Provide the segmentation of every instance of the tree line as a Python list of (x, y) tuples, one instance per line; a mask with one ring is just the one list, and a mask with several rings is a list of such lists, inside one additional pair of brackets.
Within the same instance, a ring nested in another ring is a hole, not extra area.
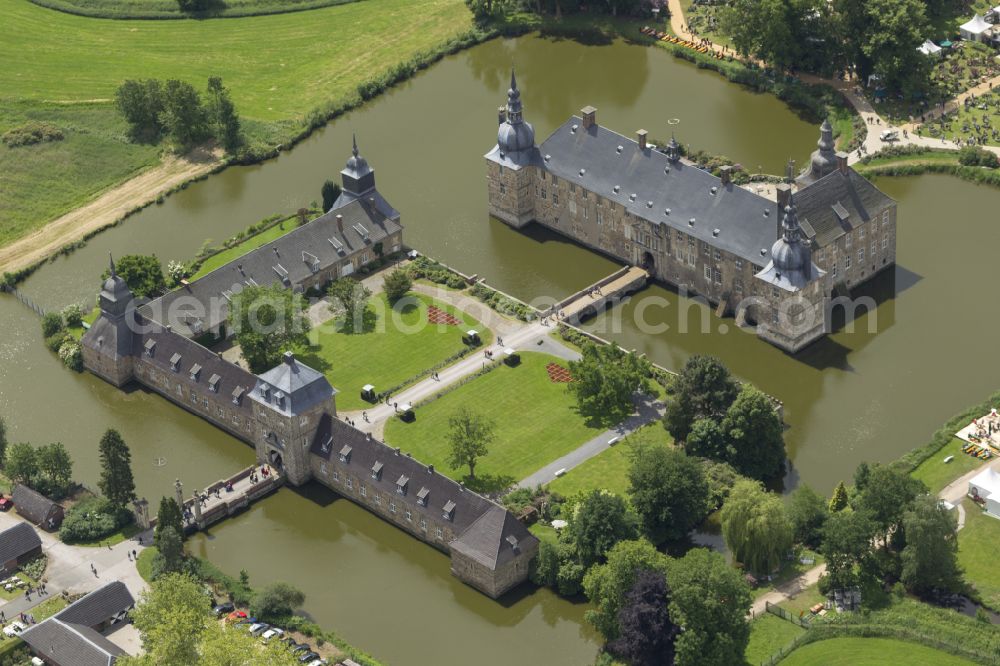
[(204, 97), (190, 83), (175, 79), (161, 81), (157, 79), (127, 80), (120, 85), (115, 94), (116, 105), (128, 124), (133, 140), (156, 141), (164, 136), (180, 149), (188, 149), (211, 138), (215, 139), (230, 153), (235, 153), (243, 143), (240, 118), (221, 77), (209, 77)]

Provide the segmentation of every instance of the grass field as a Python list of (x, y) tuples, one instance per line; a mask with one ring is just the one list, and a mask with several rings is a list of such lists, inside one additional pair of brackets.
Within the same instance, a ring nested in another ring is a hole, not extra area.
[(963, 666), (974, 663), (947, 653), (917, 644), (892, 639), (876, 638), (836, 638), (808, 644), (794, 651), (785, 659), (781, 661), (781, 666), (814, 666), (820, 664), (824, 666), (883, 666), (887, 664), (906, 664), (906, 666)]
[[(41, 226), (52, 219), (77, 207), (117, 184), (158, 163), (161, 150), (155, 146), (130, 143), (125, 136), (126, 126), (111, 104), (56, 104), (0, 99), (0, 134), (31, 120), (47, 121), (61, 128), (65, 136), (63, 140), (13, 148), (0, 144), (0, 245), (6, 244)], [(0, 73), (1, 79), (9, 69), (2, 66)]]
[(776, 652), (787, 645), (806, 630), (801, 627), (782, 619), (771, 613), (765, 613), (751, 622), (750, 640), (745, 653), (745, 662), (752, 666), (757, 666)]
[(1000, 520), (987, 515), (971, 500), (965, 499), (963, 503), (966, 515), (965, 527), (958, 533), (958, 562), (965, 571), (965, 579), (975, 586), (984, 603), (992, 608), (1000, 608), (1000, 579), (997, 574), (996, 565), (996, 550), (1000, 540)]
[(137, 572), (146, 582), (151, 582), (153, 560), (157, 552), (156, 546), (149, 546), (139, 553), (136, 563)]
[[(323, 372), (340, 392), (337, 397), (338, 408), (344, 411), (363, 409), (371, 405), (360, 398), (361, 387), (370, 383), (380, 392), (401, 384), (463, 350), (462, 334), (469, 329), (479, 330), (485, 346), (492, 342), (492, 333), (473, 318), (449, 306), (422, 295), (414, 295), (415, 301), (397, 311), (391, 310), (383, 293), (372, 298), (370, 309), (376, 316), (369, 333), (349, 333), (323, 330), (329, 325), (310, 331), (311, 346), (300, 353), (303, 362)], [(462, 323), (457, 326), (427, 324), (427, 308), (431, 303), (460, 319)]]
[(471, 29), (471, 15), (462, 0), (369, 0), (304, 12), (211, 21), (189, 19), (164, 21), (91, 19), (43, 8), (25, 0), (0, 0), (0, 13), (4, 18), (4, 39), (0, 41), (0, 91), (0, 132), (22, 124), (27, 118), (52, 122), (66, 133), (66, 140), (14, 149), (0, 145), (0, 244), (7, 244), (158, 162), (160, 147), (127, 143), (123, 136), (125, 128), (112, 104), (116, 87), (126, 78), (182, 78), (203, 90), (208, 76), (221, 76), (230, 90), (251, 142), (272, 145), (284, 142), (304, 127), (308, 113), (328, 102), (356, 97), (359, 83)]
[(196, 280), (261, 246), (266, 244), (284, 235), (297, 227), (297, 219), (290, 219), (279, 223), (268, 229), (255, 235), (235, 246), (212, 256), (205, 260), (197, 272), (191, 277), (191, 281)]
[(792, 613), (797, 616), (808, 611), (808, 609), (816, 604), (826, 601), (826, 597), (819, 592), (817, 585), (813, 585), (798, 593), (793, 598), (789, 598), (781, 602), (779, 606)]
[(549, 490), (567, 496), (596, 489), (604, 489), (625, 497), (628, 489), (628, 473), (631, 463), (629, 454), (636, 442), (666, 445), (672, 444), (672, 439), (660, 423), (653, 423), (625, 438), (618, 444), (606, 450), (567, 472), (564, 476), (555, 479), (546, 486)]
[[(49, 8), (81, 15), (108, 18), (158, 18), (175, 19), (190, 16), (181, 11), (177, 0), (29, 0), (34, 3)], [(211, 3), (199, 14), (199, 18), (233, 17), (291, 12), (318, 8), (350, 2), (355, 0), (219, 0)]]
[(504, 365), (426, 405), (415, 409), (416, 419), (412, 424), (391, 418), (385, 429), (386, 442), (401, 448), (423, 462), (433, 464), (455, 478), (464, 477), (468, 469), (454, 469), (446, 463), (450, 447), (447, 438), (449, 417), (460, 407), (466, 407), (496, 420), (496, 439), (490, 447), (489, 454), (478, 462), (477, 475), (501, 475), (521, 479), (599, 434), (601, 429), (588, 427), (583, 416), (577, 413), (575, 401), (564, 384), (550, 382), (545, 367), (547, 363), (560, 360), (545, 354), (524, 352), (520, 366), (512, 368)]
[(47, 599), (40, 604), (31, 609), (30, 612), (33, 615), (36, 622), (40, 622), (65, 608), (68, 604), (65, 598), (59, 595)]
[[(937, 494), (957, 478), (985, 464), (982, 460), (963, 453), (962, 449), (967, 443), (956, 437), (937, 453), (923, 462), (910, 475), (924, 482), (932, 494)], [(949, 456), (954, 456), (953, 460), (946, 464), (942, 461)]]

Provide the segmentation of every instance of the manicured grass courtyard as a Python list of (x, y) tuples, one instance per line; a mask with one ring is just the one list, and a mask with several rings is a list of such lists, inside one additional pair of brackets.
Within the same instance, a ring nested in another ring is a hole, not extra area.
[(464, 477), (469, 470), (452, 468), (446, 461), (449, 455), (448, 420), (461, 406), (488, 416), (496, 421), (496, 438), (489, 451), (476, 467), (477, 476), (500, 475), (519, 480), (591, 439), (603, 430), (602, 426), (588, 427), (585, 418), (577, 412), (575, 400), (564, 384), (551, 382), (545, 368), (549, 362), (566, 363), (546, 354), (524, 351), (521, 364), (513, 368), (503, 365), (434, 401), (415, 409), (416, 419), (412, 424), (393, 419), (386, 424), (385, 437), (389, 444), (401, 448), (423, 462), (433, 464), (455, 478)]
[(777, 651), (791, 643), (794, 639), (805, 631), (802, 627), (782, 619), (771, 613), (765, 613), (752, 621), (750, 625), (751, 630), (749, 643), (745, 652), (746, 663), (755, 666), (761, 663)]
[(139, 553), (136, 563), (137, 571), (143, 580), (151, 583), (152, 577), (152, 567), (153, 561), (158, 551), (155, 546), (149, 546)]
[[(173, 19), (182, 18), (189, 15), (181, 10), (176, 0), (30, 0), (39, 4), (63, 11), (88, 16), (111, 18), (164, 18)], [(209, 9), (203, 14), (207, 17), (235, 17), (259, 14), (270, 14), (304, 10), (350, 2), (355, 0), (225, 0), (225, 2), (208, 3)]]
[[(360, 397), (361, 388), (368, 383), (374, 385), (377, 391), (385, 391), (410, 380), (465, 349), (462, 337), (467, 330), (474, 329), (479, 332), (485, 346), (492, 343), (492, 333), (473, 318), (454, 308), (423, 295), (415, 294), (403, 305), (391, 310), (384, 293), (372, 297), (369, 308), (376, 316), (367, 332), (349, 333), (333, 330), (332, 321), (310, 331), (310, 347), (300, 352), (303, 362), (324, 373), (339, 392), (336, 401), (341, 411), (361, 410), (372, 405)], [(459, 319), (461, 323), (456, 326), (427, 324), (427, 309), (432, 304)]]
[(958, 534), (958, 562), (965, 571), (965, 579), (974, 586), (986, 605), (992, 608), (1000, 608), (1000, 578), (997, 573), (997, 547), (1000, 542), (1000, 520), (987, 515), (971, 500), (965, 499), (963, 503), (966, 516), (965, 526)]
[(52, 596), (30, 610), (36, 622), (40, 622), (65, 608), (68, 604), (65, 598), (60, 595)]
[(672, 439), (660, 423), (656, 422), (646, 426), (626, 437), (620, 442), (588, 460), (547, 484), (549, 490), (567, 496), (596, 489), (608, 490), (623, 497), (627, 496), (628, 483), (628, 472), (631, 465), (630, 453), (637, 444), (660, 445), (672, 445)]
[(782, 666), (881, 666), (889, 664), (904, 664), (908, 666), (963, 666), (974, 663), (947, 653), (914, 643), (882, 638), (836, 638), (808, 644), (794, 651), (785, 659), (780, 662)]
[(278, 223), (262, 232), (251, 237), (231, 248), (222, 251), (210, 257), (204, 261), (198, 271), (192, 276), (191, 281), (196, 280), (246, 254), (292, 231), (297, 225), (297, 220), (290, 219)]
[[(950, 442), (937, 453), (923, 462), (910, 475), (924, 482), (932, 494), (937, 494), (952, 482), (967, 473), (985, 464), (985, 461), (964, 453), (961, 449), (968, 444), (955, 436)], [(944, 463), (944, 459), (950, 456), (955, 456), (950, 463)]]

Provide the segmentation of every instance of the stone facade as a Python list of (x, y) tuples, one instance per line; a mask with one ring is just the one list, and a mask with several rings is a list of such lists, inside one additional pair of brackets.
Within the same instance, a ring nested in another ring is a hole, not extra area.
[[(773, 244), (781, 238), (784, 216), (794, 190), (790, 184), (779, 187), (777, 202), (735, 186), (728, 166), (718, 178), (684, 160), (674, 139), (662, 150), (649, 145), (643, 129), (632, 140), (597, 125), (596, 110), (587, 106), (538, 146), (533, 144), (534, 131), (524, 119), (520, 95), (512, 76), (506, 113), (501, 109), (497, 144), (486, 156), (490, 215), (518, 229), (533, 221), (619, 261), (645, 268), (653, 277), (720, 306), (720, 310), (757, 323), (759, 336), (792, 353), (828, 332), (830, 297), (835, 285), (854, 288), (895, 263), (896, 204), (848, 166), (844, 153), (833, 153), (830, 124), (825, 123), (809, 170), (800, 177), (795, 195), (803, 244), (819, 272), (793, 289), (778, 289), (762, 277), (771, 265)], [(816, 323), (801, 330), (802, 319)]]

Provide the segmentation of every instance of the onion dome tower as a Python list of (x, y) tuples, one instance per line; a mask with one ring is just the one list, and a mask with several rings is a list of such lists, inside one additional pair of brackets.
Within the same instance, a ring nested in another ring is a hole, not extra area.
[(510, 86), (507, 94), (506, 117), (499, 127), (497, 141), (498, 148), (504, 155), (516, 155), (534, 148), (534, 130), (532, 125), (523, 120), (523, 109), (520, 90), (518, 89), (514, 71), (512, 68)]
[(797, 212), (791, 195), (786, 206), (782, 226), (782, 236), (772, 245), (771, 253), (774, 270), (795, 287), (801, 288), (813, 278), (814, 274), (811, 252), (797, 218)]
[(799, 176), (797, 180), (800, 185), (807, 185), (833, 172), (837, 167), (837, 158), (832, 126), (827, 118), (822, 124), (820, 130), (820, 137), (817, 143), (817, 149), (811, 155), (809, 169)]

